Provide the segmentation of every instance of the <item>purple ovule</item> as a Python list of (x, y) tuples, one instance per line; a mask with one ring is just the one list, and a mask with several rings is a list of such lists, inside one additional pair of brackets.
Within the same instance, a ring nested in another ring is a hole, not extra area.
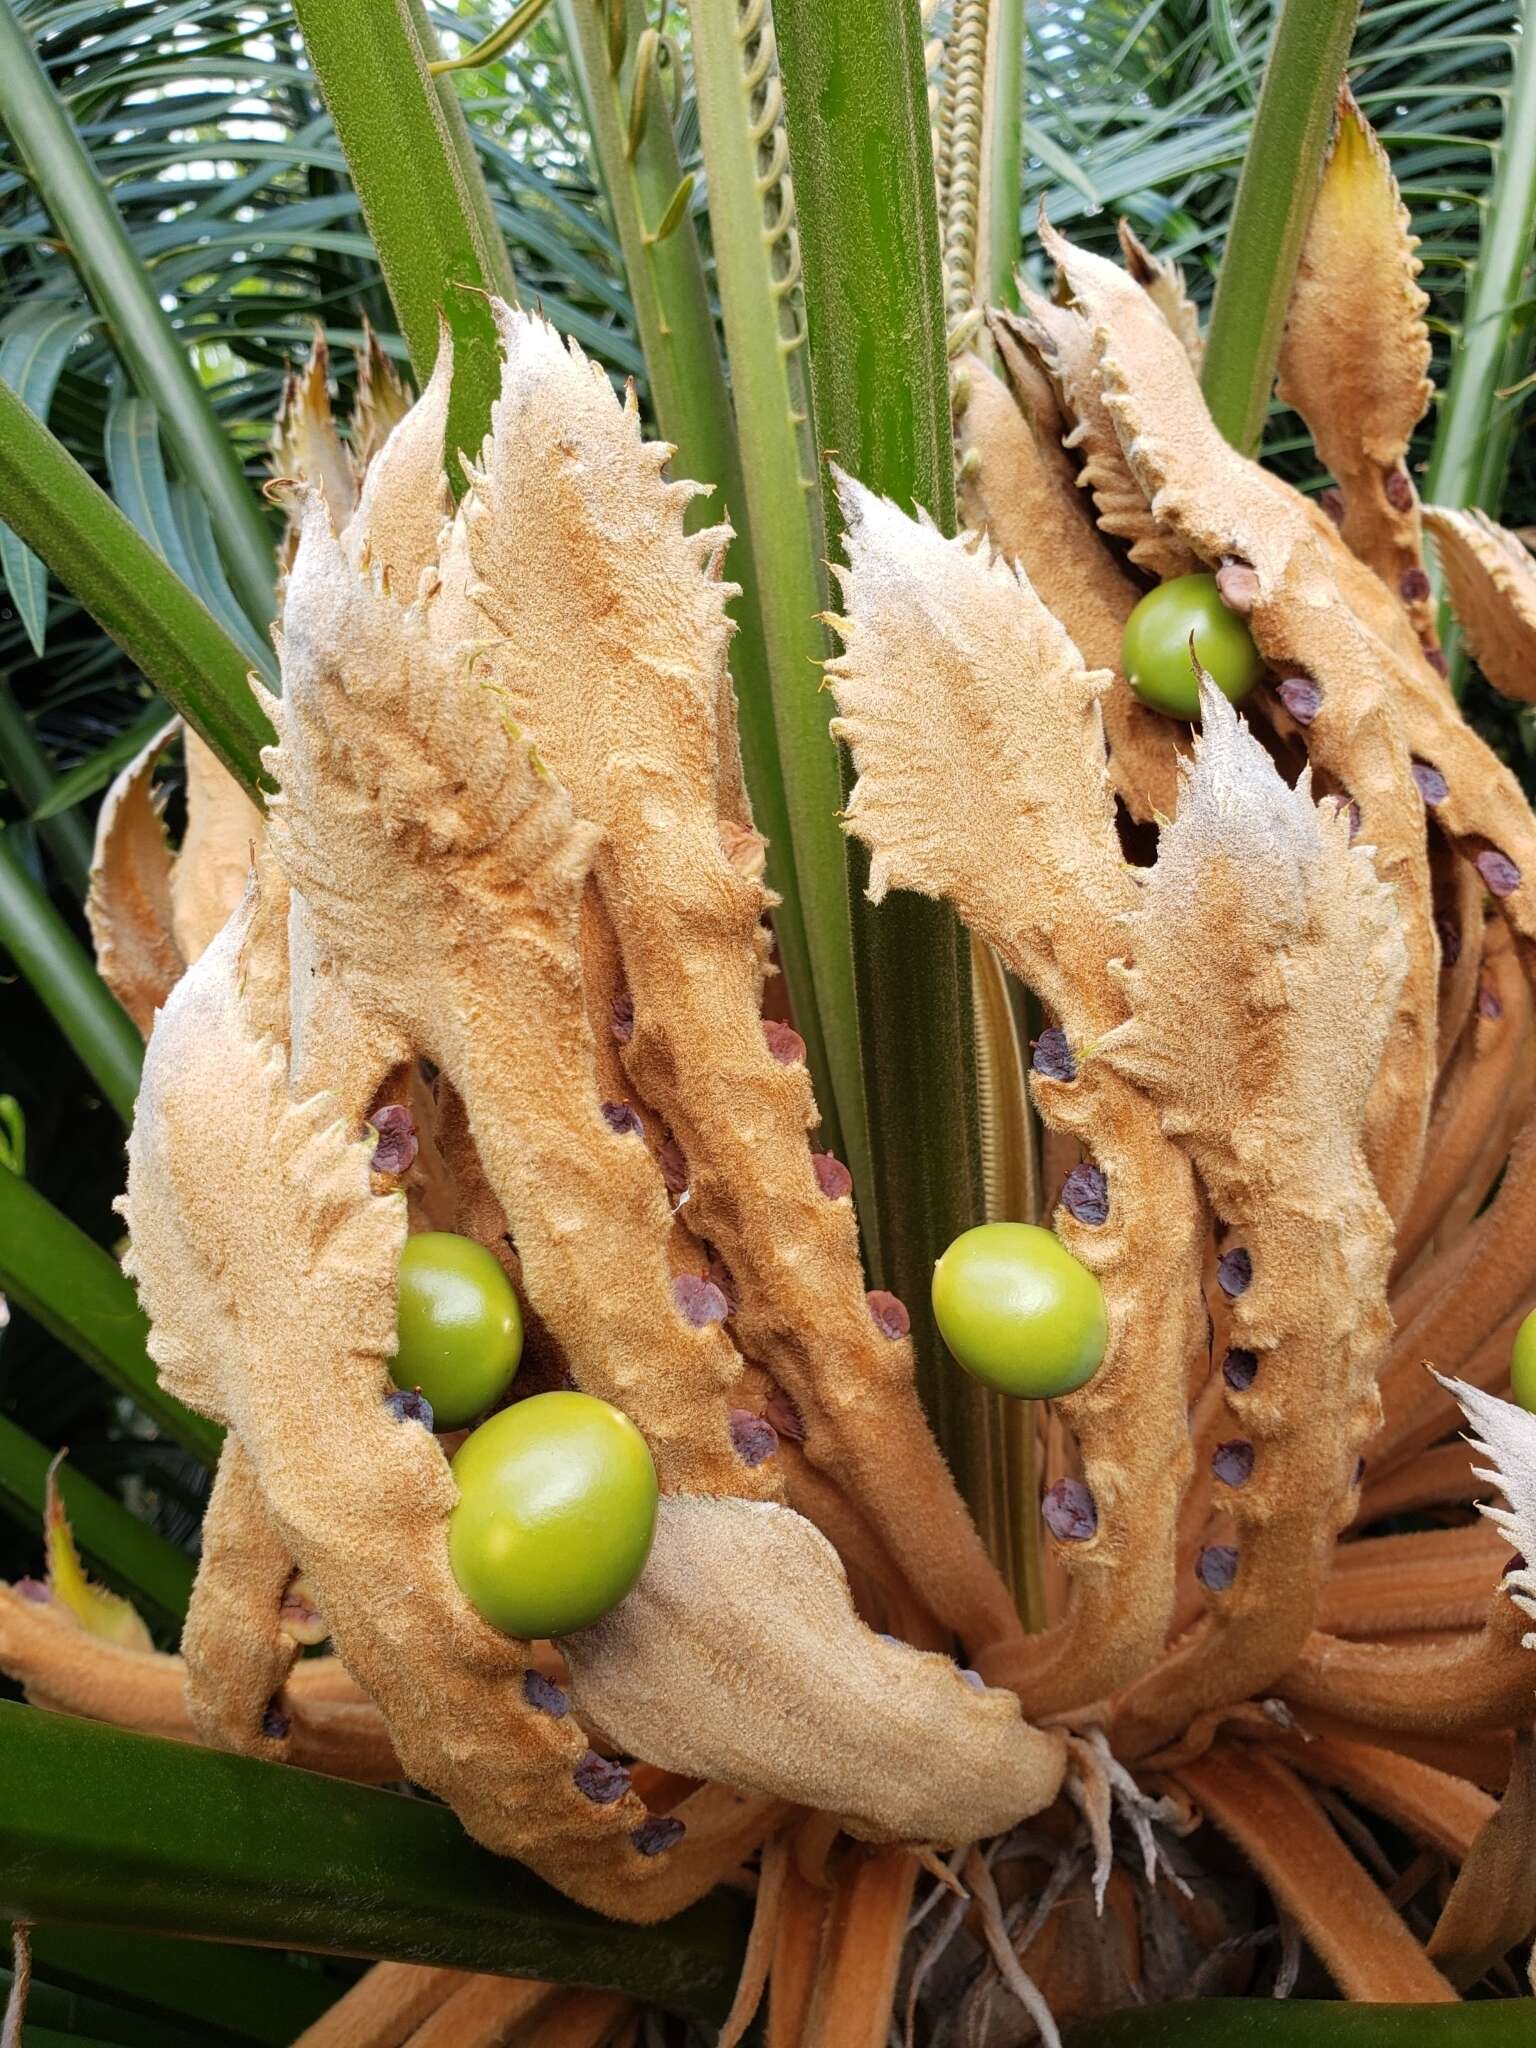
[(1444, 803), (1449, 793), (1448, 783), (1440, 770), (1428, 762), (1415, 758), (1410, 765), (1414, 782), (1427, 805), (1434, 806)]
[(1228, 1350), (1225, 1356), (1222, 1369), (1225, 1382), (1232, 1390), (1243, 1391), (1251, 1387), (1256, 1377), (1258, 1362), (1256, 1354), (1250, 1349), (1237, 1347)]
[(1291, 675), (1278, 680), (1277, 690), (1282, 702), (1297, 724), (1307, 727), (1315, 720), (1322, 706), (1322, 693), (1318, 685), (1308, 677)]
[(1217, 1278), (1222, 1291), (1230, 1298), (1236, 1299), (1247, 1290), (1252, 1281), (1252, 1259), (1246, 1248), (1236, 1247), (1222, 1254), (1217, 1264)]
[(1102, 1226), (1108, 1218), (1109, 1196), (1107, 1178), (1099, 1167), (1083, 1162), (1071, 1170), (1064, 1181), (1061, 1197), (1062, 1203), (1078, 1222), (1091, 1226)]
[(704, 1328), (727, 1319), (730, 1313), (730, 1305), (723, 1291), (713, 1281), (698, 1275), (682, 1274), (673, 1278), (672, 1289), (674, 1303), (686, 1321), (696, 1328)]
[(905, 1306), (897, 1296), (885, 1290), (871, 1290), (865, 1295), (870, 1314), (876, 1326), (888, 1340), (897, 1341), (908, 1336), (910, 1329), (910, 1316)]
[(270, 1740), (283, 1740), (289, 1735), (291, 1723), (288, 1714), (279, 1706), (275, 1697), (268, 1704), (263, 1714), (261, 1726), (261, 1733)]
[(1431, 581), (1421, 567), (1412, 566), (1403, 571), (1399, 580), (1400, 595), (1405, 602), (1412, 603), (1425, 601), (1431, 594)]
[(832, 1153), (812, 1152), (811, 1157), (816, 1179), (821, 1192), (828, 1200), (837, 1200), (852, 1194), (853, 1184), (850, 1170)]
[(1197, 1578), (1210, 1592), (1221, 1592), (1230, 1588), (1236, 1576), (1238, 1563), (1238, 1551), (1234, 1547), (1226, 1545), (1209, 1545), (1200, 1552), (1195, 1567)]
[(538, 1670), (531, 1668), (523, 1673), (522, 1688), (525, 1703), (535, 1710), (555, 1718), (563, 1718), (569, 1710), (569, 1700), (564, 1690)]
[(600, 1105), (603, 1118), (609, 1129), (616, 1134), (634, 1134), (644, 1137), (643, 1124), (636, 1110), (626, 1102), (605, 1101)]
[(1088, 1541), (1096, 1534), (1098, 1526), (1097, 1508), (1092, 1492), (1081, 1480), (1065, 1478), (1058, 1481), (1047, 1490), (1042, 1501), (1042, 1516), (1051, 1533), (1061, 1541), (1072, 1542)]
[(1223, 563), (1216, 573), (1217, 590), (1222, 602), (1228, 609), (1245, 616), (1252, 612), (1260, 596), (1260, 582), (1256, 571), (1247, 563), (1234, 560)]
[(1486, 886), (1495, 897), (1506, 898), (1519, 888), (1522, 880), (1521, 871), (1515, 862), (1499, 849), (1490, 847), (1476, 854), (1475, 864)]
[(633, 1832), (630, 1839), (639, 1854), (648, 1857), (660, 1854), (674, 1846), (686, 1834), (686, 1824), (681, 1820), (668, 1816), (651, 1816)]
[(379, 1141), (370, 1160), (371, 1169), (382, 1174), (399, 1175), (407, 1172), (417, 1156), (418, 1144), (413, 1117), (406, 1105), (392, 1104), (378, 1109), (367, 1121), (379, 1135)]
[(1076, 1080), (1077, 1066), (1065, 1032), (1058, 1027), (1047, 1027), (1034, 1043), (1032, 1050), (1032, 1065), (1035, 1072), (1047, 1079), (1063, 1082)]
[(735, 1451), (745, 1465), (752, 1469), (766, 1462), (778, 1449), (779, 1438), (775, 1426), (764, 1417), (744, 1410), (731, 1410), (729, 1418), (730, 1433)]
[(1227, 1486), (1237, 1489), (1247, 1485), (1252, 1476), (1255, 1459), (1254, 1445), (1246, 1439), (1231, 1439), (1216, 1446), (1210, 1465), (1214, 1475)]
[(775, 1061), (786, 1066), (804, 1062), (806, 1048), (802, 1037), (790, 1026), (777, 1020), (767, 1019), (762, 1022), (763, 1036), (768, 1049)]
[(573, 1780), (578, 1790), (594, 1804), (605, 1805), (616, 1803), (629, 1792), (631, 1784), (630, 1773), (624, 1766), (611, 1762), (589, 1749), (573, 1773)]
[(385, 1405), (388, 1411), (397, 1422), (417, 1422), (430, 1433), (434, 1428), (434, 1414), (430, 1403), (418, 1389), (407, 1391), (397, 1391), (386, 1397)]

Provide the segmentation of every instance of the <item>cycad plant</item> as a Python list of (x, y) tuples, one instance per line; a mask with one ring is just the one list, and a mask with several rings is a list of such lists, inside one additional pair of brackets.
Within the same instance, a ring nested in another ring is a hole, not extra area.
[[(683, 11), (568, 0), (483, 24), (397, 0), (37, 13), (67, 112), (18, 17), (0, 13), (19, 297), (0, 344), (0, 518), (17, 631), (82, 694), (115, 672), (72, 605), (95, 618), (155, 697), (63, 775), (11, 699), (0, 748), (27, 818), (0, 842), (0, 938), (100, 1092), (101, 1178), (119, 1179), (108, 1111), (130, 1130), (119, 1239), (107, 1252), (35, 1187), (36, 1121), (6, 1110), (1, 1273), (15, 1303), (116, 1391), (116, 1433), (154, 1448), (118, 1497), (6, 1421), (0, 1478), (30, 1527), (31, 1569), (1, 1593), (4, 1879), (17, 1933), (7, 2038), (555, 2044), (697, 2037), (792, 2044), (1212, 2038), (1518, 2039), (1535, 1916), (1536, 1264), (1530, 1179), (1534, 824), (1514, 768), (1536, 682), (1536, 567), (1502, 511), (1527, 344), (1536, 54), (1514, 42), (1503, 137), (1477, 191), (1436, 186), (1487, 112), (1445, 80), (1512, 26), (1508, 9), (1383, 7), (1360, 23), (1332, 0), (1265, 9), (1086, 6), (1037, 55), (1022, 134), (1024, 24), (1011, 0), (695, 0)], [(283, 107), (242, 186), (228, 73), (251, 65)], [(1213, 219), (1192, 137), (1244, 160), (1207, 323)], [(1471, 281), (1435, 301), (1405, 196)], [(94, 966), (46, 890), (87, 886)], [(1136, 219), (1077, 222), (1139, 165)], [(1434, 311), (1458, 330), (1433, 426)], [(195, 1567), (180, 1535), (213, 1470)], [(270, 406), (265, 494), (245, 481)], [(76, 806), (107, 782), (88, 853)]]

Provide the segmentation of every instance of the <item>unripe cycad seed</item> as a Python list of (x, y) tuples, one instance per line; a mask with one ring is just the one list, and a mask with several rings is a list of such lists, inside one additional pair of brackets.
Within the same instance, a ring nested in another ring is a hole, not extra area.
[(1086, 1383), (1103, 1360), (1108, 1334), (1105, 1306), (1098, 1279), (1047, 1229), (1018, 1223), (1000, 1222), (978, 1226), (955, 1239), (936, 1264), (932, 1292), (934, 1313), (945, 1342), (959, 1363), (976, 1378), (1004, 1393), (1033, 1399), (1063, 1395)]
[(499, 1412), (466, 1438), (451, 1466), (461, 1496), (449, 1521), (450, 1562), (461, 1589), (487, 1622), (524, 1640), (562, 1635), (595, 1622), (623, 1599), (640, 1575), (652, 1546), (658, 1491), (656, 1473), (646, 1441), (628, 1418), (612, 1405), (577, 1391), (534, 1395)]
[(397, 1387), (423, 1395), (439, 1428), (460, 1428), (484, 1413), (511, 1383), (520, 1362), (523, 1340), (522, 1318), (515, 1290), (493, 1255), (473, 1240), (445, 1232), (424, 1232), (408, 1239), (399, 1265), (398, 1346), (393, 1368)]
[(1170, 716), (1198, 720), (1200, 710), (1198, 688), (1191, 656), (1191, 636), (1197, 658), (1231, 702), (1241, 703), (1258, 680), (1263, 666), (1244, 619), (1224, 604), (1214, 575), (1193, 573), (1167, 581), (1148, 592), (1128, 615), (1122, 641), (1122, 665), (1132, 688), (1145, 705)]

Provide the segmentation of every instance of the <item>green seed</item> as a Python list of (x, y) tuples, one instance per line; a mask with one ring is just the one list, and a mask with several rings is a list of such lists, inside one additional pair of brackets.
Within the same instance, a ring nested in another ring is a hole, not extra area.
[(1511, 1390), (1514, 1401), (1528, 1412), (1536, 1413), (1536, 1310), (1522, 1321), (1514, 1341), (1511, 1360)]
[(397, 1351), (392, 1370), (396, 1385), (404, 1391), (419, 1389), (429, 1402), (438, 1428), (458, 1428), (480, 1416), (510, 1385), (522, 1356), (523, 1326), (517, 1295), (494, 1256), (474, 1241), (451, 1233), (427, 1232), (409, 1238), (400, 1261), (398, 1280)]
[(461, 1495), (448, 1523), (450, 1562), (460, 1589), (486, 1620), (505, 1633), (525, 1640), (562, 1635), (591, 1624), (621, 1601), (639, 1578), (652, 1545), (658, 1488), (655, 1470), (645, 1439), (625, 1415), (601, 1400), (575, 1391), (533, 1395), (499, 1412), (471, 1434), (453, 1460), (452, 1471)]
[(955, 1239), (936, 1264), (931, 1292), (935, 1317), (946, 1343), (960, 1365), (982, 1382), (1014, 1397), (1047, 1398), (1070, 1392), (1090, 1379), (1102, 1361), (1108, 1338), (1106, 1310), (1098, 1280), (1051, 1232), (1033, 1225), (1001, 1222), (975, 1227)]
[(1263, 664), (1244, 620), (1222, 603), (1213, 574), (1192, 574), (1170, 580), (1147, 593), (1133, 609), (1124, 627), (1121, 664), (1134, 692), (1149, 707), (1172, 717), (1199, 719), (1198, 687), (1190, 653), (1191, 634), (1199, 660), (1230, 702), (1241, 703), (1258, 681)]

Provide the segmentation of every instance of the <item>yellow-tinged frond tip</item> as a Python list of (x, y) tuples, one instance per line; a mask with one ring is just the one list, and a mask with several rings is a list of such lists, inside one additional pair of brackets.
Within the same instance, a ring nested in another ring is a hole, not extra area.
[(1352, 550), (1405, 598), (1419, 587), (1417, 509), (1406, 463), (1409, 440), (1432, 395), (1426, 295), (1418, 284), (1418, 245), (1384, 148), (1345, 87), (1340, 92), (1335, 134), (1303, 245), (1279, 363), (1279, 393), (1301, 413), (1344, 497), (1343, 533)]
[(126, 1649), (152, 1651), (154, 1646), (149, 1630), (139, 1614), (125, 1598), (89, 1580), (79, 1555), (56, 1480), (65, 1453), (61, 1451), (48, 1468), (44, 1522), (48, 1586), (55, 1602), (66, 1610), (86, 1633)]

